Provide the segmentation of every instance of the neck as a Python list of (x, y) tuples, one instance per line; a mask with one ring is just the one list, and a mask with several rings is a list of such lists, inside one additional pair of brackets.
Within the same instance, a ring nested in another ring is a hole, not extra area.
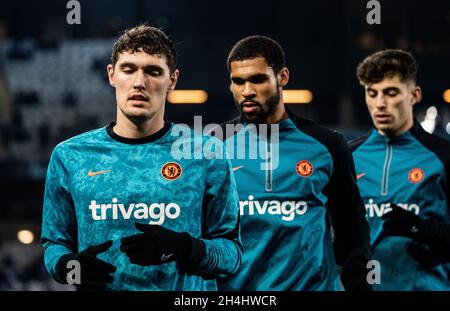
[(160, 130), (164, 127), (164, 121), (163, 114), (157, 113), (149, 119), (136, 121), (131, 119), (120, 113), (118, 113), (117, 118), (117, 122), (113, 129), (116, 134), (122, 137), (136, 139), (146, 137), (154, 134)]
[(275, 124), (279, 123), (284, 120), (288, 118), (288, 115), (285, 108), (284, 103), (280, 100), (279, 104), (276, 107), (274, 111), (271, 115), (267, 117), (267, 124)]
[(378, 130), (378, 131), (381, 135), (389, 137), (393, 137), (398, 136), (408, 131), (412, 128), (414, 123), (414, 122), (413, 119), (409, 120), (401, 127), (397, 129), (389, 131), (390, 130), (384, 131), (382, 130)]

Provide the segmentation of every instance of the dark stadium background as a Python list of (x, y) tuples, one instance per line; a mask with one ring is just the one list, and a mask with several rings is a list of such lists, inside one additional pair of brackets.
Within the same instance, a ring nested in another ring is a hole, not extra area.
[(115, 118), (115, 103), (113, 89), (107, 84), (105, 67), (108, 62), (112, 44), (119, 31), (145, 21), (164, 29), (177, 44), (181, 75), (176, 89), (203, 89), (209, 94), (205, 104), (167, 104), (167, 116), (171, 121), (192, 124), (194, 115), (202, 115), (204, 124), (222, 122), (236, 115), (235, 107), (228, 89), (229, 82), (225, 60), (230, 47), (238, 40), (250, 34), (268, 35), (279, 41), (285, 50), (291, 79), (287, 89), (308, 89), (315, 95), (310, 104), (290, 104), (291, 109), (304, 116), (334, 129), (340, 130), (349, 139), (369, 129), (370, 121), (364, 102), (363, 92), (355, 77), (355, 67), (367, 54), (383, 48), (402, 48), (413, 52), (419, 64), (419, 83), (423, 89), (423, 100), (415, 109), (417, 119), (440, 135), (450, 138), (450, 104), (444, 101), (443, 94), (450, 86), (450, 0), (408, 1), (381, 1), (381, 25), (367, 25), (366, 20), (366, 0), (314, 1), (281, 1), (269, 0), (247, 1), (205, 1), (81, 0), (81, 25), (67, 25), (66, 18), (66, 0), (1, 0), (0, 5), (0, 290), (32, 290), (65, 289), (49, 279), (42, 262), (42, 248), (39, 242), (43, 192), (45, 173), (51, 151), (56, 144), (76, 134), (105, 125)]

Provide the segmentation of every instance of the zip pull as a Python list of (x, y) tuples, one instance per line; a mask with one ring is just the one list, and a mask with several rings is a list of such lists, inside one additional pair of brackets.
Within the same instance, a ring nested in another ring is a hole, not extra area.
[(389, 185), (389, 174), (391, 162), (392, 161), (393, 147), (390, 141), (388, 141), (386, 145), (386, 154), (383, 169), (382, 181), (381, 186), (381, 195), (384, 196), (388, 195)]
[(265, 191), (268, 192), (272, 192), (272, 185), (273, 181), (272, 170), (272, 158), (270, 145), (269, 141), (266, 141), (266, 168), (265, 187)]

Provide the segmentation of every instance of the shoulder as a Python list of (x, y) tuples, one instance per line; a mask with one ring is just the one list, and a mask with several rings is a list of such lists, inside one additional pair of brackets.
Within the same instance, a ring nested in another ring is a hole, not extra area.
[(348, 145), (350, 149), (352, 152), (354, 151), (364, 143), (366, 142), (369, 137), (371, 133), (372, 132), (367, 132), (367, 133), (356, 138), (352, 139), (348, 141)]
[(79, 134), (68, 139), (63, 141), (56, 145), (51, 154), (50, 161), (56, 161), (61, 164), (66, 162), (75, 157), (79, 156), (79, 151), (87, 146), (92, 145), (99, 145), (105, 141), (104, 137), (107, 136), (106, 127), (102, 127), (97, 129)]
[(181, 140), (185, 142), (196, 143), (200, 142), (203, 144), (210, 142), (222, 144), (222, 141), (217, 137), (216, 137), (210, 133), (215, 130), (215, 128), (210, 131), (202, 132), (196, 131), (192, 128), (187, 125), (183, 124), (173, 124), (170, 135), (172, 136), (172, 140)]
[(240, 116), (237, 117), (231, 120), (225, 122), (215, 127), (206, 134), (208, 134), (222, 141), (224, 141), (235, 134), (235, 133), (239, 131), (237, 127), (241, 126), (243, 129), (244, 125), (243, 122)]
[(57, 154), (67, 152), (74, 147), (90, 144), (99, 144), (101, 141), (103, 136), (107, 135), (105, 127), (101, 128), (95, 129), (90, 131), (79, 134), (61, 142), (55, 146), (52, 154)]
[(70, 138), (57, 144), (52, 151), (49, 163), (49, 167), (52, 167), (56, 169), (56, 175), (63, 174), (68, 171), (69, 171), (72, 166), (80, 162), (87, 154), (80, 152), (81, 149), (90, 144), (94, 144), (98, 145), (100, 142), (99, 136), (103, 135), (107, 135), (105, 128), (98, 129), (86, 132), (83, 133)]
[(226, 148), (222, 140), (207, 133), (199, 132), (184, 124), (174, 124), (171, 129), (170, 138), (166, 138), (168, 143), (172, 144), (172, 155), (177, 159), (183, 158), (186, 159), (200, 159), (209, 160), (216, 159), (220, 160), (227, 159), (226, 154)]
[(450, 159), (450, 141), (442, 137), (427, 132), (422, 128), (420, 124), (417, 123), (411, 132), (414, 137), (425, 147), (436, 155), (444, 165), (449, 165)]
[(348, 148), (346, 143), (343, 138), (341, 134), (337, 131), (329, 129), (323, 126), (319, 125), (312, 121), (301, 117), (292, 113), (291, 117), (294, 123), (299, 130), (313, 138), (323, 145), (333, 154), (340, 151), (340, 150)]

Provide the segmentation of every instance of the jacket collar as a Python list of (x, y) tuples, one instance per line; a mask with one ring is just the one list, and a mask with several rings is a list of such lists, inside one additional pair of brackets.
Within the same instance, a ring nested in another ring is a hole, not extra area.
[(370, 136), (374, 140), (381, 143), (402, 144), (404, 144), (410, 142), (415, 139), (413, 137), (419, 133), (425, 132), (424, 131), (417, 119), (414, 119), (414, 122), (412, 127), (408, 130), (399, 135), (395, 136), (385, 136), (380, 134), (377, 129), (373, 126), (372, 127), (372, 132)]

